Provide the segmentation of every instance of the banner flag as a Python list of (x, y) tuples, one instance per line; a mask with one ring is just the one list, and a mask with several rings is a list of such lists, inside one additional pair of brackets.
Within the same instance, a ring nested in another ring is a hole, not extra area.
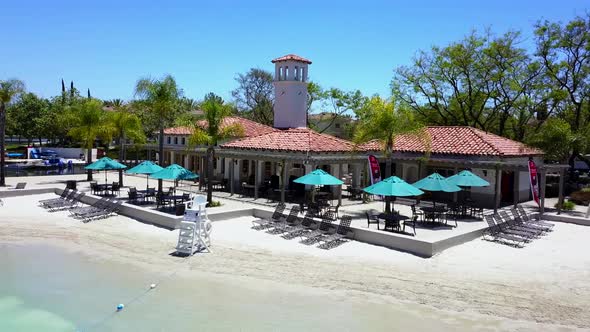
[(368, 158), (368, 163), (370, 176), (371, 184), (374, 184), (381, 181), (380, 168), (378, 160), (374, 155), (369, 155)]
[(534, 200), (540, 208), (539, 192), (538, 181), (538, 175), (536, 165), (533, 160), (534, 159), (530, 158), (528, 163), (530, 184), (533, 197)]

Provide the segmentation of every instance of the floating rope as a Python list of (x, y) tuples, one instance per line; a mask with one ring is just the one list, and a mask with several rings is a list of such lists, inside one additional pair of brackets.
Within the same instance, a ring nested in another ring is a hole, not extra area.
[(189, 258), (193, 255), (191, 255), (184, 258), (180, 266), (173, 271), (168, 275), (163, 277), (159, 280), (157, 282), (153, 283), (146, 289), (142, 292), (128, 301), (117, 305), (116, 310), (111, 312), (96, 322), (85, 327), (81, 325), (73, 330), (76, 332), (85, 332), (94, 330), (99, 327), (103, 325), (108, 321), (113, 318), (119, 313), (122, 313), (125, 307), (136, 302), (147, 295), (153, 290), (160, 285), (171, 279), (180, 271), (180, 269), (185, 267), (185, 263), (189, 262)]

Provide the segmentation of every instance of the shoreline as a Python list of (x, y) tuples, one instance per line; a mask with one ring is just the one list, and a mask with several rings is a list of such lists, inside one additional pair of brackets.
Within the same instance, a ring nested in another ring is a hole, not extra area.
[[(437, 311), (448, 311), (462, 317), (474, 315), (499, 321), (506, 320), (539, 327), (573, 329), (590, 327), (590, 319), (582, 313), (590, 310), (590, 290), (586, 282), (590, 269), (590, 259), (559, 252), (534, 260), (525, 255), (527, 250), (545, 252), (545, 247), (534, 249), (534, 244), (523, 249), (515, 249), (477, 240), (447, 251), (430, 259), (425, 259), (379, 247), (348, 243), (338, 250), (313, 252), (295, 242), (280, 239), (282, 248), (275, 244), (271, 234), (249, 233), (249, 221), (244, 219), (214, 222), (212, 253), (198, 254), (190, 258), (185, 267), (183, 258), (171, 256), (176, 242), (177, 231), (167, 231), (120, 216), (85, 224), (68, 217), (62, 212), (50, 213), (38, 207), (24, 209), (16, 207), (50, 196), (42, 195), (6, 199), (0, 219), (0, 245), (27, 245), (36, 244), (56, 246), (72, 253), (81, 253), (92, 260), (129, 264), (157, 273), (179, 269), (179, 277), (190, 278), (199, 275), (208, 278), (249, 281), (255, 283), (308, 287), (313, 292), (326, 292), (330, 294), (345, 294), (356, 301), (374, 301), (386, 304), (417, 306)], [(582, 237), (590, 233), (590, 229), (581, 226), (557, 224), (556, 231), (548, 235), (539, 246), (547, 246), (557, 234)], [(259, 245), (239, 240), (243, 238), (258, 237), (269, 240)], [(232, 231), (240, 232), (240, 236), (222, 236)], [(584, 247), (581, 243), (577, 249), (584, 253)]]

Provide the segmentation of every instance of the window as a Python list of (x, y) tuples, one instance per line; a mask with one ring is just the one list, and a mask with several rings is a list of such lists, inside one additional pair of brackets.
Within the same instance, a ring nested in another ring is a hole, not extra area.
[(340, 128), (340, 123), (335, 123), (335, 128), (338, 129)]
[(171, 137), (169, 136), (167, 136), (167, 144), (171, 144)]
[(182, 137), (182, 145), (186, 145), (186, 138), (184, 137)]
[(294, 77), (295, 80), (299, 80), (299, 67), (297, 66), (295, 66), (294, 69), (295, 74)]
[(174, 140), (174, 144), (177, 145), (178, 143), (178, 137), (175, 137)]
[(284, 80), (288, 80), (289, 79), (288, 72), (289, 67), (287, 66), (285, 66), (284, 69)]

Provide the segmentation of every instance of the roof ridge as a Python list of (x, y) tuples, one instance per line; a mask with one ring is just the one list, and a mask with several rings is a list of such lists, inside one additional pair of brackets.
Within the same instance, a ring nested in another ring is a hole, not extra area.
[(481, 134), (482, 133), (488, 134), (488, 133), (484, 131), (474, 127), (468, 127), (470, 131), (478, 137), (483, 143), (489, 147), (496, 153), (499, 155), (504, 155), (504, 153), (497, 148), (497, 147), (486, 140)]

